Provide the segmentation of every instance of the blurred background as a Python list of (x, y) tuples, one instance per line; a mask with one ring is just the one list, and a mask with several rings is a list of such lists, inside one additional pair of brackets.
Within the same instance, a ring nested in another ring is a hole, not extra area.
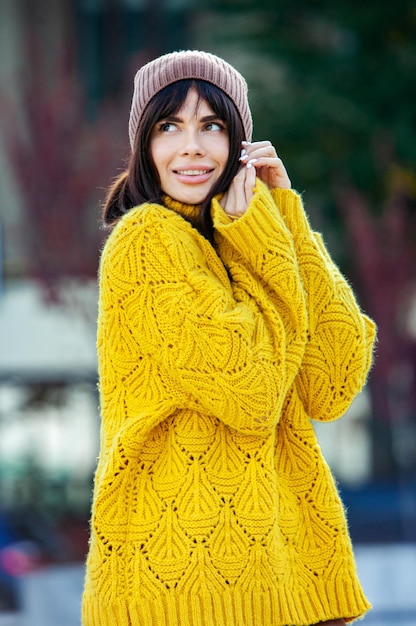
[(323, 232), (331, 253), (352, 284), (365, 311), (376, 320), (380, 331), (377, 355), (368, 385), (341, 421), (316, 427), (321, 444), (335, 475), (346, 506), (364, 588), (376, 608), (363, 622), (380, 626), (416, 626), (416, 5), (408, 0), (355, 2), (336, 0), (0, 0), (0, 626), (78, 626), (84, 560), (87, 548), (92, 479), (100, 440), (95, 347), (96, 273), (104, 234), (100, 226), (100, 206), (108, 183), (123, 168), (128, 152), (127, 124), (133, 77), (138, 67), (158, 54), (182, 48), (198, 48), (219, 54), (239, 69), (248, 80), (255, 139), (271, 139), (285, 163), (295, 188), (302, 192), (313, 227)]

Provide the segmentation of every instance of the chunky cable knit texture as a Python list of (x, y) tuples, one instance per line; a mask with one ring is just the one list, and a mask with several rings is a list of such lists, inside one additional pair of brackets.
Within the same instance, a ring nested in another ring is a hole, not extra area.
[(113, 230), (103, 252), (100, 270), (101, 291), (98, 330), (102, 424), (101, 450), (97, 469), (83, 604), (83, 626), (305, 626), (340, 616), (352, 620), (370, 608), (358, 581), (342, 505), (314, 434), (310, 419), (333, 420), (343, 414), (364, 384), (370, 364), (375, 331), (373, 323), (361, 313), (350, 288), (329, 257), (319, 235), (311, 231), (299, 196), (291, 190), (268, 191), (259, 180), (247, 214), (232, 222), (215, 199), (212, 206), (217, 243), (216, 251), (184, 218), (193, 210), (170, 200), (167, 208), (151, 203), (131, 210)]

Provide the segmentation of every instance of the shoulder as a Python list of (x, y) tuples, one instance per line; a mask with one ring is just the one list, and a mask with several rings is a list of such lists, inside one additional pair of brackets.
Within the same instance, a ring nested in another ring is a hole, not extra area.
[(103, 271), (116, 271), (119, 276), (128, 273), (136, 274), (146, 266), (148, 272), (150, 265), (155, 272), (158, 267), (162, 272), (168, 270), (174, 266), (180, 269), (189, 264), (196, 260), (191, 257), (198, 257), (202, 254), (201, 236), (195, 228), (180, 215), (174, 211), (161, 205), (153, 203), (146, 203), (130, 210), (118, 223), (109, 236), (102, 252), (100, 268), (102, 277)]
[(128, 251), (132, 247), (154, 245), (159, 245), (182, 237), (186, 234), (196, 230), (183, 218), (172, 210), (155, 203), (146, 203), (133, 208), (121, 218), (108, 237), (103, 250), (103, 256), (108, 256), (114, 253), (118, 255)]
[(117, 245), (121, 240), (125, 241), (140, 236), (141, 231), (154, 228), (157, 229), (166, 221), (171, 221), (175, 216), (172, 211), (159, 204), (153, 203), (144, 203), (133, 208), (129, 211), (121, 218), (113, 229), (107, 241), (107, 245)]

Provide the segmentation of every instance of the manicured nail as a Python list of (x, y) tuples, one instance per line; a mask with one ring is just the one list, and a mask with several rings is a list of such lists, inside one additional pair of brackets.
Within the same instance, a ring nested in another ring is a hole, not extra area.
[(243, 156), (247, 155), (247, 151), (244, 149), (242, 149), (241, 152), (240, 158), (245, 157)]
[(252, 159), (248, 161), (246, 165), (247, 168), (251, 168), (253, 163), (254, 163), (258, 160), (256, 159)]
[(241, 142), (243, 146), (245, 146), (249, 145), (247, 141), (243, 141)]

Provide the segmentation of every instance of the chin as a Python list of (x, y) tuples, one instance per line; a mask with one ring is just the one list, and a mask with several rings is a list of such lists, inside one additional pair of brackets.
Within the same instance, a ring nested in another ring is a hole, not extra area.
[(202, 203), (205, 199), (207, 195), (208, 194), (177, 194), (175, 198), (177, 201), (183, 204), (193, 205), (197, 205), (202, 204)]

